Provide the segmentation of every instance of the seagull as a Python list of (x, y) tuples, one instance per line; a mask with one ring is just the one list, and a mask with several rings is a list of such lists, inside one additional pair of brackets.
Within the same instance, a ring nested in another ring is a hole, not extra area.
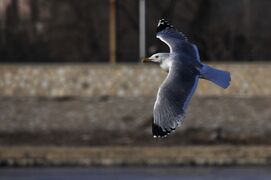
[(159, 64), (161, 68), (167, 72), (167, 76), (159, 88), (154, 106), (153, 114), (152, 133), (154, 138), (159, 137), (165, 137), (176, 129), (183, 121), (185, 117), (185, 112), (193, 94), (196, 90), (199, 79), (203, 79), (208, 80), (220, 87), (225, 89), (230, 85), (231, 77), (229, 72), (216, 69), (205, 64), (201, 63), (198, 49), (196, 45), (190, 42), (186, 36), (171, 25), (166, 20), (163, 19), (159, 20), (156, 32), (156, 37), (169, 46), (170, 52), (168, 53), (158, 53), (154, 54), (150, 57), (142, 59), (142, 62), (153, 62)]

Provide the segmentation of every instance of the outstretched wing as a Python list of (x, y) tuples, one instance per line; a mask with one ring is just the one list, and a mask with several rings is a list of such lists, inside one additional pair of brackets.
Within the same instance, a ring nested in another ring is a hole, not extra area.
[(166, 21), (163, 19), (161, 19), (158, 24), (156, 33), (156, 37), (160, 39), (162, 41), (166, 43), (169, 47), (171, 52), (177, 51), (182, 48), (182, 42), (188, 42), (188, 40), (187, 38), (183, 33), (179, 32), (172, 26)]
[(153, 118), (154, 116), (152, 130), (154, 137), (164, 137), (172, 131), (181, 123), (184, 118), (186, 108), (197, 86), (198, 82), (198, 71), (191, 66), (187, 66), (183, 67), (179, 62), (174, 62), (174, 64), (172, 65), (167, 77), (159, 88), (156, 101), (154, 107)]
[(188, 39), (183, 33), (179, 32), (172, 26), (166, 21), (163, 19), (161, 19), (158, 24), (157, 28), (156, 37), (168, 45), (170, 49), (170, 53), (173, 53), (178, 54), (187, 59), (194, 60), (194, 65), (200, 68), (203, 66), (200, 63), (200, 58), (199, 51), (196, 45), (188, 41)]

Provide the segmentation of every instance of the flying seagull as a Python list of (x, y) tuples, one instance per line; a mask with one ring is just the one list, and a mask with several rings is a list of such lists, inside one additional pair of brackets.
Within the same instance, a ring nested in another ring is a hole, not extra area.
[(154, 106), (152, 130), (153, 137), (165, 137), (170, 133), (175, 130), (177, 126), (181, 124), (185, 116), (185, 112), (198, 83), (199, 78), (208, 80), (224, 89), (228, 87), (230, 84), (231, 77), (229, 72), (216, 69), (200, 62), (199, 52), (197, 46), (189, 41), (188, 39), (183, 33), (179, 32), (165, 20), (161, 19), (158, 24), (156, 33), (156, 37), (168, 45), (170, 49), (170, 53), (157, 53), (148, 58), (144, 58), (141, 62), (151, 62), (158, 63), (162, 69), (169, 73), (159, 88)]

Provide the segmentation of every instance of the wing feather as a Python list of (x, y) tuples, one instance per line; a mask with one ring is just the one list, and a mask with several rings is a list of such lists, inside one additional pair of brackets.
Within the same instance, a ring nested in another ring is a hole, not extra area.
[(183, 33), (179, 32), (172, 26), (166, 21), (163, 19), (161, 19), (158, 24), (156, 33), (156, 37), (158, 38), (169, 46), (170, 50), (170, 52), (176, 51), (181, 48), (182, 41), (183, 42), (187, 42), (188, 40), (186, 36)]
[(166, 21), (163, 19), (159, 21), (157, 28), (156, 37), (160, 39), (163, 42), (168, 45), (170, 49), (170, 53), (175, 53), (180, 54), (184, 57), (191, 60), (192, 59), (197, 61), (195, 62), (197, 66), (201, 66), (200, 63), (200, 57), (198, 49), (196, 45), (188, 41), (188, 38), (181, 32), (179, 32), (172, 26)]
[(191, 98), (196, 88), (198, 81), (198, 71), (191, 66), (186, 67), (182, 67), (180, 64), (175, 62), (175, 64), (171, 66), (171, 68), (166, 78), (159, 88), (156, 101), (154, 107), (153, 118), (154, 116), (153, 123), (153, 135), (156, 137), (163, 137), (170, 133), (171, 131), (175, 130), (178, 125), (182, 122), (185, 116), (185, 112), (187, 105)]

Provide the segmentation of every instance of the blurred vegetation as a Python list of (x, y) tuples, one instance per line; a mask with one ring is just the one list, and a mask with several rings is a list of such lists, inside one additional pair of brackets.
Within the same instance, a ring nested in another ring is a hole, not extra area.
[[(108, 44), (109, 2), (108, 0), (32, 0), (0, 0), (3, 7), (3, 2), (6, 2), (5, 9), (1, 8), (1, 24), (0, 59), (1, 62), (108, 62), (109, 56)], [(270, 12), (271, 1), (267, 0), (240, 0), (236, 1), (232, 0), (159, 0), (147, 0), (147, 53), (149, 55), (157, 51), (167, 51), (167, 46), (155, 39), (155, 30), (157, 21), (162, 17), (167, 19), (177, 28), (185, 33), (194, 42), (199, 46), (203, 60), (212, 61), (244, 61), (271, 60), (271, 36), (270, 32), (271, 26), (271, 10)], [(125, 1), (117, 0), (117, 58), (118, 62), (138, 62), (138, 15), (138, 1)]]

